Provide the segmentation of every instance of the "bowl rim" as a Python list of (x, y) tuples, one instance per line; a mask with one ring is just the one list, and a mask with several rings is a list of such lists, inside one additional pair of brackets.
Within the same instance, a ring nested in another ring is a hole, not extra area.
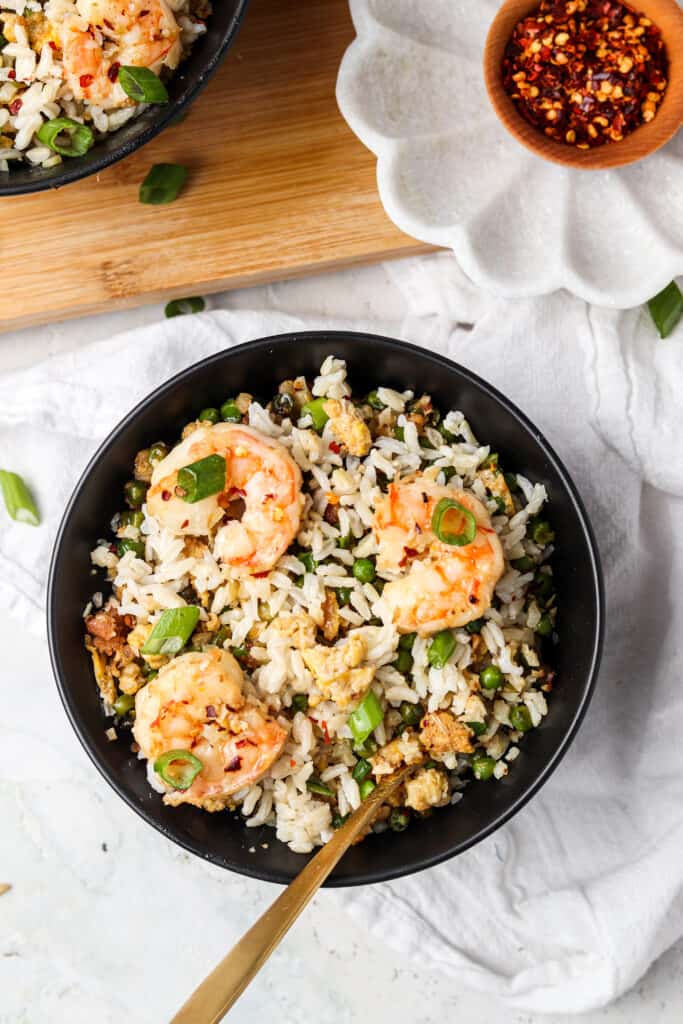
[[(87, 154), (72, 162), (60, 165), (60, 173), (42, 178), (34, 184), (27, 182), (12, 184), (12, 172), (7, 173), (5, 183), (0, 177), (0, 199), (13, 196), (31, 194), (57, 189), (98, 173), (132, 154), (153, 139), (178, 117), (179, 113), (191, 105), (212, 78), (232, 44), (240, 27), (250, 0), (237, 0), (237, 6), (230, 25), (219, 46), (198, 74), (196, 80), (178, 99), (159, 109), (158, 117), (138, 135), (121, 143), (109, 152), (96, 156), (97, 142), (93, 148), (93, 159), (89, 159)], [(183, 72), (183, 63), (173, 73), (174, 77)], [(37, 171), (41, 168), (28, 168)]]
[[(628, 6), (660, 23), (663, 17), (672, 30), (661, 28), (669, 62), (668, 84), (660, 109), (652, 121), (639, 127), (619, 142), (583, 150), (549, 138), (524, 118), (503, 87), (501, 68), (504, 51), (513, 29), (520, 19), (529, 15), (539, 6), (540, 0), (505, 0), (489, 25), (483, 52), (483, 78), (488, 98), (499, 121), (517, 141), (536, 156), (561, 166), (577, 170), (602, 170), (628, 166), (651, 155), (671, 140), (683, 125), (683, 10), (677, 0), (628, 0)], [(668, 45), (673, 35), (674, 46)], [(655, 6), (657, 13), (650, 9)]]
[(533, 781), (508, 808), (466, 839), (440, 852), (419, 857), (406, 868), (374, 869), (361, 872), (351, 878), (336, 879), (333, 875), (326, 880), (324, 887), (339, 888), (378, 883), (410, 875), (442, 863), (469, 849), (490, 835), (517, 814), (549, 779), (569, 749), (582, 722), (594, 693), (603, 651), (605, 631), (605, 604), (604, 581), (598, 545), (582, 499), (563, 463), (543, 435), (520, 409), (493, 386), (471, 371), (445, 356), (404, 341), (365, 332), (330, 330), (305, 330), (259, 338), (224, 349), (196, 362), (175, 374), (142, 399), (125, 415), (100, 444), (78, 479), (61, 519), (53, 548), (48, 576), (46, 610), (49, 653), (53, 673), (64, 710), (82, 746), (101, 775), (123, 801), (145, 821), (165, 837), (188, 852), (225, 869), (247, 877), (287, 885), (293, 878), (288, 872), (261, 868), (247, 859), (240, 863), (230, 863), (188, 838), (171, 835), (146, 807), (128, 796), (118, 778), (101, 763), (89, 739), (88, 730), (80, 723), (77, 705), (70, 692), (62, 666), (56, 622), (56, 569), (69, 520), (80, 499), (81, 491), (94, 467), (151, 402), (162, 398), (180, 384), (190, 381), (197, 370), (221, 362), (232, 353), (259, 352), (271, 345), (286, 345), (292, 341), (352, 339), (359, 344), (382, 344), (390, 349), (399, 350), (458, 374), (506, 409), (522, 430), (531, 435), (553, 467), (569, 496), (585, 539), (592, 580), (596, 611), (590, 663), (580, 702), (555, 751)]

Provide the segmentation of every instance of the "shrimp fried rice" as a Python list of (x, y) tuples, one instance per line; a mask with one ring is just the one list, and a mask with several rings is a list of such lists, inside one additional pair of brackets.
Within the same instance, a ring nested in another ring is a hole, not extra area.
[(91, 553), (92, 565), (109, 579), (84, 610), (86, 638), (112, 741), (127, 742), (145, 763), (150, 784), (170, 806), (189, 803), (208, 812), (239, 811), (251, 827), (270, 825), (292, 851), (304, 854), (326, 841), (383, 777), (408, 763), (415, 771), (379, 813), (373, 832), (419, 827), (419, 817), (467, 798), (467, 788), (503, 780), (547, 712), (557, 620), (552, 568), (554, 533), (544, 513), (546, 488), (508, 471), (458, 410), (436, 410), (429, 396), (380, 386), (368, 395), (353, 395), (344, 362), (329, 356), (315, 379), (286, 380), (267, 404), (243, 393), (199, 414), (178, 439), (161, 439), (137, 454), (122, 511)]

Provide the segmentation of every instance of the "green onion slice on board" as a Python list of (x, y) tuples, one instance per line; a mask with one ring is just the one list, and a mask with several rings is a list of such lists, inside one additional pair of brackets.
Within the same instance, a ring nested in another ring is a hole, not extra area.
[(142, 203), (152, 205), (160, 205), (172, 202), (177, 198), (187, 178), (188, 171), (185, 166), (167, 163), (153, 165), (140, 187), (139, 198)]
[(202, 312), (205, 308), (205, 300), (201, 297), (191, 297), (173, 300), (166, 304), (164, 312), (166, 318), (172, 318), (177, 316)]

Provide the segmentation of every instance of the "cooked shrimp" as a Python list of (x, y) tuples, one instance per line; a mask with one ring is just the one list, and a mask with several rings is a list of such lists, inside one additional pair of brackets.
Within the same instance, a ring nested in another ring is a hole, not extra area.
[(60, 24), (65, 77), (75, 98), (88, 100), (109, 109), (130, 105), (131, 101), (116, 79), (120, 64), (148, 68), (158, 74), (163, 65), (173, 69), (178, 65), (182, 51), (179, 25), (166, 0), (76, 0), (77, 13), (67, 16)]
[[(253, 574), (270, 570), (292, 542), (298, 532), (303, 499), (301, 492), (302, 480), (300, 470), (285, 448), (278, 442), (249, 427), (229, 422), (199, 427), (156, 465), (147, 497), (147, 510), (163, 526), (178, 534), (206, 536), (218, 525), (213, 548), (216, 557), (242, 574)], [(226, 459), (226, 480), (225, 491), (189, 504), (176, 494), (178, 470), (212, 454), (219, 454)]]
[(242, 691), (242, 672), (236, 660), (227, 652), (216, 648), (209, 648), (204, 652), (181, 655), (170, 662), (136, 694), (134, 736), (144, 757), (153, 763), (162, 754), (172, 750), (187, 751), (197, 757), (203, 766), (188, 788), (172, 790), (164, 795), (164, 802), (171, 805), (186, 803), (211, 811), (223, 809), (233, 793), (261, 779), (280, 754), (288, 733), (274, 720), (266, 716), (257, 705), (246, 703)]
[[(468, 493), (437, 484), (420, 474), (410, 480), (394, 482), (376, 510), (374, 528), (378, 549), (377, 567), (379, 571), (405, 569), (405, 575), (385, 585), (383, 596), (400, 631), (430, 635), (443, 629), (461, 626), (479, 617), (490, 607), (495, 587), (503, 572), (504, 558), (500, 542), (493, 528), (487, 511), (481, 502)], [(474, 541), (462, 547), (448, 545), (438, 540), (432, 529), (432, 517), (436, 506), (443, 497), (455, 500), (473, 514), (477, 527)]]

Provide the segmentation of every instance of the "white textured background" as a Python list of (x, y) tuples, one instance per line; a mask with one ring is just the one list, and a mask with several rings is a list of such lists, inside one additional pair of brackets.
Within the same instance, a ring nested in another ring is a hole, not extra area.
[[(130, 812), (103, 782), (81, 749), (62, 711), (53, 682), (46, 647), (10, 621), (0, 621), (0, 882), (12, 883), (12, 890), (0, 898), (0, 1023), (13, 1024), (164, 1024), (196, 983), (275, 896), (276, 887), (232, 876), (179, 851)], [(452, 980), (436, 977), (425, 963), (418, 972), (369, 942), (339, 908), (336, 894), (323, 892), (318, 897), (229, 1017), (236, 1024), (251, 1024), (260, 1019), (292, 1024), (427, 1024), (441, 1020), (493, 1024), (565, 1024), (574, 1018), (563, 1015), (541, 1017), (496, 1006), (490, 999), (459, 991)], [(213, 307), (267, 308), (344, 317), (400, 318), (406, 307), (383, 266), (213, 298)], [(128, 327), (155, 321), (163, 312), (156, 306), (129, 313), (105, 316), (0, 337), (0, 373), (88, 343)], [(637, 989), (606, 1010), (581, 1017), (586, 1024), (679, 1024), (683, 1015), (683, 942), (661, 958)]]

